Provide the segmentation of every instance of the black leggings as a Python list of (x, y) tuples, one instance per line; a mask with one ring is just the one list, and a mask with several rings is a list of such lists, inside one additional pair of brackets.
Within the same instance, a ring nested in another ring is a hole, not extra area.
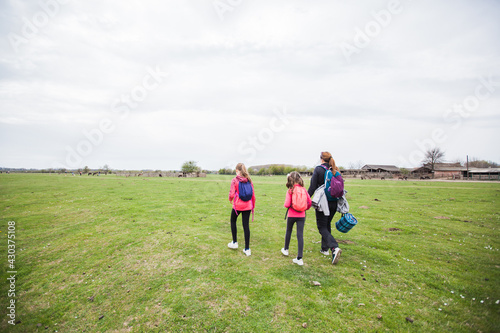
[(237, 228), (236, 223), (238, 215), (241, 214), (242, 216), (242, 222), (244, 231), (245, 243), (245, 249), (249, 249), (250, 238), (249, 219), (251, 211), (252, 210), (245, 211), (241, 211), (237, 214), (234, 208), (233, 208), (231, 212), (231, 230), (232, 234), (233, 242), (237, 242)]
[(322, 251), (328, 251), (326, 250), (337, 248), (338, 244), (334, 237), (332, 236), (331, 231), (331, 222), (336, 212), (337, 206), (338, 201), (329, 201), (328, 204), (330, 212), (330, 216), (325, 216), (323, 212), (316, 210), (316, 218), (317, 226), (318, 230), (322, 237), (321, 246)]
[(287, 225), (285, 239), (285, 245), (284, 249), (288, 251), (291, 238), (291, 234), (293, 229), (293, 226), (296, 222), (297, 226), (297, 233), (298, 249), (298, 253), (297, 257), (302, 259), (303, 255), (303, 248), (304, 246), (303, 233), (305, 221), (305, 217), (288, 217), (287, 221)]

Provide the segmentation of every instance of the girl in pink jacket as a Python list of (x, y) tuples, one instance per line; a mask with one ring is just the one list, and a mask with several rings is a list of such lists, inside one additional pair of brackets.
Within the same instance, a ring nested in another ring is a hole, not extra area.
[(294, 171), (289, 174), (287, 178), (287, 183), (286, 185), (289, 190), (287, 192), (284, 207), (288, 209), (287, 225), (285, 239), (285, 247), (281, 249), (282, 255), (289, 256), (289, 245), (294, 224), (297, 224), (297, 231), (298, 251), (297, 258), (293, 259), (293, 263), (303, 266), (303, 259), (302, 261), (304, 243), (303, 234), (306, 216), (306, 212), (311, 206), (312, 202), (310, 196), (303, 186), (304, 186), (303, 180), (298, 172)]
[(248, 257), (252, 254), (249, 246), (250, 240), (249, 218), (251, 213), (253, 214), (255, 206), (255, 196), (253, 184), (244, 164), (239, 162), (236, 167), (236, 177), (232, 179), (229, 195), (229, 201), (232, 202), (231, 220), (231, 229), (233, 241), (228, 244), (229, 249), (238, 249), (237, 236), (237, 228), (236, 224), (237, 218), (241, 213), (245, 240), (245, 247), (243, 251)]

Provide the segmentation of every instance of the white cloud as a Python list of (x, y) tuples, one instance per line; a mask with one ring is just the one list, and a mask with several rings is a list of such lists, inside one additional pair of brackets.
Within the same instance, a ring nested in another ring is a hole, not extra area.
[[(51, 18), (15, 50), (9, 42), (9, 34), (25, 35), (27, 22), (45, 11), (39, 2), (11, 1), (2, 5), (0, 70), (0, 139), (0, 165), (15, 167), (49, 167), (66, 159), (66, 146), (74, 148), (87, 137), (82, 133), (97, 128), (101, 119), (110, 119), (115, 127), (79, 164), (95, 167), (105, 164), (118, 168), (176, 169), (186, 160), (197, 160), (202, 167), (212, 169), (223, 167), (230, 161), (249, 160), (252, 165), (277, 162), (313, 165), (320, 150), (331, 150), (340, 166), (361, 160), (367, 163), (401, 164), (437, 128), (444, 130), (448, 138), (442, 145), (450, 159), (462, 156), (466, 152), (485, 159), (499, 159), (487, 143), (498, 141), (500, 76), (500, 47), (498, 40), (500, 7), (496, 1), (471, 2), (467, 1), (400, 1), (400, 8), (377, 33), (369, 36), (369, 42), (347, 60), (339, 45), (355, 42), (357, 34), (376, 22), (390, 7), (390, 1), (321, 1), (310, 4), (302, 1), (244, 2), (225, 13), (223, 22), (210, 2), (149, 1), (140, 2), (90, 2), (62, 1)], [(490, 77), (495, 81), (495, 88), (468, 117), (462, 117), (458, 130), (451, 127), (459, 115), (446, 119), (447, 109), (473, 95), (481, 79)], [(151, 67), (170, 73), (122, 118), (113, 111), (114, 102), (140, 88)], [(250, 139), (268, 128), (275, 108), (284, 108), (290, 112), (290, 124), (254, 154), (249, 153)], [(54, 4), (56, 0), (45, 0), (44, 4)]]

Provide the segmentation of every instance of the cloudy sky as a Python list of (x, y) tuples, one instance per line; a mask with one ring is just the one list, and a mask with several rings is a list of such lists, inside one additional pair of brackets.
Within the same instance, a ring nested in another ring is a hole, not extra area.
[(392, 164), (404, 167), (418, 166), (427, 148), (436, 146), (444, 150), (449, 161), (464, 160), (467, 156), (500, 162), (500, 2), (495, 0), (401, 1), (296, 0), (112, 1), (45, 0), (37, 1), (5, 0), (0, 6), (0, 167), (52, 168), (100, 167), (106, 164), (115, 169), (179, 169), (184, 161), (193, 160), (204, 169), (216, 170), (240, 162), (250, 165), (277, 163), (314, 166), (321, 151), (330, 150), (339, 165), (346, 167), (364, 164)]

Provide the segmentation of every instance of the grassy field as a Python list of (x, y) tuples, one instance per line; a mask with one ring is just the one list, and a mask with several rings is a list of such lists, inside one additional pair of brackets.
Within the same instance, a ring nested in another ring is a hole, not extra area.
[[(2, 319), (0, 331), (23, 332), (290, 332), (365, 332), (369, 331), (438, 332), (500, 332), (500, 184), (405, 181), (347, 180), (346, 185), (351, 210), (360, 223), (347, 234), (334, 233), (343, 250), (339, 264), (334, 266), (322, 255), (313, 211), (308, 213), (305, 230), (304, 266), (292, 265), (291, 260), (298, 250), (294, 232), (288, 257), (281, 256), (285, 233), (284, 209), (285, 177), (254, 177), (257, 201), (255, 220), (250, 226), (252, 257), (226, 247), (231, 238), (229, 219), (231, 206), (227, 199), (231, 176), (213, 176), (198, 179), (98, 177), (31, 174), (0, 174), (0, 250), (2, 262), (0, 293)], [(7, 235), (9, 221), (15, 221), (16, 326), (8, 324), (9, 287)], [(238, 220), (239, 243), (243, 246), (243, 230)]]

